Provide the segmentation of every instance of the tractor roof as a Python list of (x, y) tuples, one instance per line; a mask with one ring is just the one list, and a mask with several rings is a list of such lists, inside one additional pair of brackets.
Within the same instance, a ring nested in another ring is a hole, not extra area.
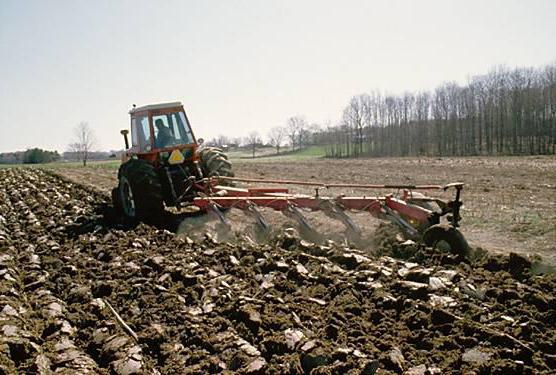
[(182, 102), (171, 102), (167, 103), (153, 104), (134, 108), (129, 111), (130, 114), (141, 112), (149, 110), (156, 110), (161, 109), (178, 107), (182, 106)]

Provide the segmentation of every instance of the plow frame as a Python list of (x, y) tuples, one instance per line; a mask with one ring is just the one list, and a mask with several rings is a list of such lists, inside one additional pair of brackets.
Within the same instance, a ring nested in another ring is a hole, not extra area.
[[(315, 232), (300, 210), (321, 211), (328, 216), (342, 222), (350, 234), (360, 236), (360, 231), (345, 211), (365, 211), (380, 219), (390, 220), (402, 229), (410, 238), (420, 239), (425, 231), (432, 226), (440, 223), (440, 218), (446, 215), (451, 227), (458, 228), (460, 219), (461, 194), (464, 184), (459, 182), (442, 185), (377, 185), (355, 184), (328, 184), (313, 182), (282, 180), (268, 180), (222, 177), (215, 177), (196, 182), (192, 181), (192, 189), (201, 193), (190, 203), (202, 210), (210, 212), (227, 227), (232, 226), (222, 213), (225, 209), (237, 208), (254, 218), (256, 223), (265, 231), (269, 227), (258, 207), (269, 208), (283, 213), (296, 221), (304, 231)], [(319, 191), (323, 189), (338, 188), (381, 189), (396, 189), (398, 193), (381, 196), (322, 196)], [(236, 182), (312, 186), (316, 189), (314, 196), (292, 193), (286, 188), (241, 188), (219, 185), (220, 182)], [(445, 200), (413, 193), (418, 190), (447, 190), (455, 188), (455, 197), (451, 200)], [(430, 203), (436, 203), (441, 210), (431, 209)]]

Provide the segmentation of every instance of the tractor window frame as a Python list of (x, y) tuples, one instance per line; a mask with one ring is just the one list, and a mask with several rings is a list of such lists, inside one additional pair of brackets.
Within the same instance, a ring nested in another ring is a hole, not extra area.
[(131, 120), (131, 141), (132, 147), (138, 146), (139, 145), (138, 136), (137, 119), (134, 117), (132, 117)]
[(152, 148), (152, 132), (149, 115), (145, 113), (146, 114), (137, 114), (133, 116), (131, 120), (132, 140), (132, 146), (137, 147), (142, 151), (150, 151)]
[[(174, 114), (176, 120), (175, 122), (178, 127), (177, 128), (180, 132), (180, 136), (185, 140), (187, 144), (191, 144), (196, 142), (190, 125), (187, 117), (184, 111), (179, 111)], [(181, 127), (178, 126), (181, 125)]]
[[(143, 115), (141, 121), (141, 125), (143, 138), (140, 137), (140, 148), (149, 152), (152, 148), (153, 139), (152, 134), (152, 127), (150, 123), (150, 119), (148, 115)], [(145, 143), (141, 143), (142, 140)]]

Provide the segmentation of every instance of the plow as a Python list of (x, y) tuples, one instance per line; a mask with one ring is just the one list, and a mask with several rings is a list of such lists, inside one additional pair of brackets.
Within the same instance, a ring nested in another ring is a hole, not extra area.
[[(279, 211), (297, 224), (300, 234), (315, 241), (323, 237), (303, 213), (319, 211), (344, 226), (346, 238), (357, 243), (362, 237), (364, 231), (349, 217), (349, 212), (366, 212), (379, 219), (390, 221), (400, 228), (407, 238), (457, 254), (465, 255), (468, 248), (467, 242), (459, 230), (460, 222), (461, 195), (464, 184), (460, 182), (436, 185), (328, 183), (324, 182), (241, 178), (236, 177), (226, 154), (220, 149), (204, 145), (202, 139), (197, 140), (193, 134), (182, 104), (176, 102), (135, 107), (131, 111), (131, 147), (128, 138), (129, 131), (123, 130), (126, 151), (118, 175), (118, 186), (112, 190), (113, 205), (131, 220), (149, 220), (161, 214), (165, 207), (174, 207), (179, 210), (192, 205), (216, 219), (224, 230), (231, 231), (232, 224), (225, 215), (229, 209), (239, 209), (252, 219), (263, 234), (270, 232), (270, 225), (263, 215), (262, 208)], [(422, 191), (448, 191), (454, 191), (453, 198), (448, 200), (424, 195)], [(314, 194), (302, 194), (291, 192), (289, 186), (297, 186), (314, 189)], [(333, 193), (337, 189), (355, 189), (366, 193), (355, 196)], [(372, 192), (392, 190), (388, 195), (377, 195)], [(251, 184), (261, 184), (266, 187), (252, 187)]]
[[(390, 221), (400, 228), (407, 237), (413, 240), (420, 240), (430, 246), (440, 245), (455, 253), (465, 253), (467, 244), (461, 232), (457, 229), (461, 218), (459, 212), (462, 203), (460, 199), (463, 183), (452, 183), (445, 185), (395, 185), (331, 184), (285, 180), (266, 180), (225, 177), (214, 177), (195, 185), (202, 196), (193, 199), (192, 204), (214, 216), (229, 231), (232, 225), (226, 217), (225, 212), (229, 209), (239, 209), (252, 218), (264, 234), (271, 229), (260, 208), (268, 208), (280, 212), (297, 223), (300, 233), (312, 239), (323, 237), (304, 215), (304, 211), (321, 211), (328, 217), (341, 223), (345, 228), (346, 238), (356, 242), (361, 239), (363, 231), (350, 217), (347, 212), (366, 212), (379, 219)], [(284, 185), (296, 185), (311, 186), (315, 188), (315, 195), (292, 194), (287, 188), (238, 188), (217, 184), (221, 182), (239, 182)], [(348, 196), (342, 195), (332, 196), (322, 195), (322, 190), (330, 190), (334, 188), (355, 188), (365, 190), (396, 189), (396, 193), (380, 196), (365, 195), (361, 196)], [(422, 190), (440, 190), (445, 191), (452, 188), (455, 192), (453, 200), (446, 200), (425, 196), (417, 191)]]

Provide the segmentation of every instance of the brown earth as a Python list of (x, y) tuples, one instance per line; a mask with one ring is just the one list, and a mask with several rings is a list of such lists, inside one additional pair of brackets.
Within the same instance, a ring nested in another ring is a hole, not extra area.
[(330, 242), (320, 245), (297, 239), (295, 232), (287, 229), (265, 244), (258, 244), (243, 235), (233, 242), (216, 242), (210, 234), (198, 239), (172, 233), (183, 217), (171, 213), (155, 225), (130, 226), (116, 218), (105, 194), (37, 169), (0, 170), (0, 373), (84, 373), (151, 374), (216, 373), (352, 374), (397, 373), (417, 374), (474, 373), (553, 373), (556, 369), (556, 281), (554, 275), (532, 275), (530, 259), (519, 255), (495, 256), (476, 249), (470, 261), (414, 244), (402, 244), (390, 235), (391, 228), (382, 225), (375, 235), (374, 251), (363, 251)]
[[(466, 183), (463, 195), (464, 206), (462, 210), (462, 231), (472, 245), (482, 247), (490, 251), (502, 253), (516, 252), (526, 254), (539, 254), (548, 262), (556, 265), (556, 157), (533, 157), (404, 158), (382, 158), (347, 160), (315, 159), (306, 160), (234, 161), (234, 168), (237, 177), (258, 178), (278, 178), (311, 181), (369, 183), (445, 184), (449, 182), (460, 181)], [(95, 168), (67, 168), (59, 171), (73, 180), (92, 185), (106, 192), (117, 184), (116, 170)], [(328, 235), (341, 231), (340, 225), (319, 213), (307, 214), (315, 226)], [(380, 222), (366, 214), (352, 214), (354, 219), (370, 237)], [(321, 194), (336, 195), (392, 193), (392, 191), (372, 192), (353, 189), (332, 189), (328, 192), (321, 190)], [(278, 226), (289, 225), (282, 215), (266, 210), (265, 214), (270, 222)], [(245, 219), (241, 213), (231, 211), (230, 216), (238, 231), (242, 231)], [(294, 191), (313, 194), (314, 190), (300, 187)], [(427, 194), (449, 197), (447, 193), (427, 192)]]

